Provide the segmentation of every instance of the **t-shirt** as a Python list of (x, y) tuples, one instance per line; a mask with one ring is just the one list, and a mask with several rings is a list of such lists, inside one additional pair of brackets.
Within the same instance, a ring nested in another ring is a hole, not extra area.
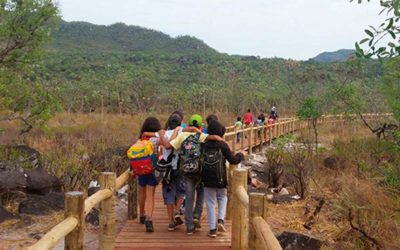
[(187, 128), (187, 124), (185, 123), (181, 123), (181, 127), (184, 129)]
[[(178, 154), (180, 153), (176, 151), (175, 150), (174, 155), (175, 155), (172, 160), (172, 169), (176, 170), (177, 169), (177, 165), (179, 157)], [(168, 157), (171, 153), (172, 149), (167, 149), (164, 147), (163, 146), (162, 154), (162, 158), (165, 160), (167, 160)], [(165, 138), (169, 141), (171, 138), (174, 132), (174, 130), (167, 130), (165, 133)], [(178, 135), (182, 132), (182, 128), (178, 131)], [(156, 135), (159, 139), (159, 135), (157, 132)]]
[(253, 119), (253, 118), (251, 113), (246, 113), (243, 120), (244, 120), (244, 123), (247, 124), (247, 125), (252, 123)]
[(208, 134), (208, 128), (207, 127), (203, 127), (202, 130), (203, 133)]
[[(179, 134), (174, 140), (170, 141), (170, 143), (175, 150), (178, 151), (180, 150), (181, 146), (185, 139), (192, 135), (193, 135), (197, 134), (193, 132), (183, 132)], [(199, 140), (200, 143), (204, 143), (207, 137), (207, 135), (201, 132)]]
[(237, 128), (242, 129), (243, 127), (243, 125), (241, 121), (236, 121), (235, 126)]

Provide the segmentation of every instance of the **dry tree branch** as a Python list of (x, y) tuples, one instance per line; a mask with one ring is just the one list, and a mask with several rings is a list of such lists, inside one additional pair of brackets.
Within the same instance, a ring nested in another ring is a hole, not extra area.
[[(383, 249), (377, 240), (371, 236), (367, 234), (363, 228), (358, 227), (353, 224), (353, 215), (352, 210), (353, 209), (349, 208), (348, 218), (350, 225), (352, 229), (357, 231), (361, 233), (363, 237), (364, 237), (373, 243), (377, 248), (378, 249)], [(361, 220), (359, 219), (358, 219), (359, 221)]]

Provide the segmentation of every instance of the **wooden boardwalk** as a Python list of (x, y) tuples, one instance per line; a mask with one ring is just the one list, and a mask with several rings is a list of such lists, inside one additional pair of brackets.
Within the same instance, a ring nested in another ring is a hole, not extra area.
[(217, 249), (230, 249), (231, 241), (231, 221), (226, 221), (227, 232), (221, 233), (220, 232), (216, 238), (211, 238), (207, 236), (208, 230), (207, 215), (207, 211), (204, 204), (203, 214), (201, 220), (202, 228), (196, 231), (193, 235), (189, 236), (186, 233), (186, 228), (184, 224), (177, 227), (175, 231), (167, 231), (168, 223), (167, 212), (166, 207), (163, 203), (161, 189), (161, 185), (158, 185), (156, 189), (155, 202), (155, 209), (153, 217), (154, 231), (153, 233), (145, 233), (145, 226), (139, 223), (138, 220), (130, 220), (126, 221), (124, 226), (117, 236), (116, 241), (116, 249), (122, 250), (126, 250), (130, 249), (135, 250), (144, 249), (148, 250), (159, 249), (163, 250), (170, 249), (178, 249), (182, 250), (191, 249), (208, 250)]

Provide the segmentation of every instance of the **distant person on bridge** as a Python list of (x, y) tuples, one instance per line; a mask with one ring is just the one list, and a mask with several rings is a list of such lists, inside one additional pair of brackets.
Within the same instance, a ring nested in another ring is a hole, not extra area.
[(243, 122), (246, 126), (248, 126), (253, 123), (253, 116), (250, 109), (248, 109), (246, 114), (244, 115)]
[[(237, 118), (237, 119), (235, 123), (235, 125), (234, 125), (236, 130), (240, 130), (243, 129), (243, 124), (241, 120), (242, 120), (240, 116), (238, 117)], [(240, 141), (240, 133), (237, 133), (237, 137), (236, 139), (238, 144)]]
[(270, 116), (271, 117), (274, 119), (275, 122), (278, 118), (278, 114), (277, 110), (275, 106), (274, 105), (271, 109)]
[[(217, 231), (222, 232), (226, 231), (224, 223), (227, 201), (227, 183), (226, 160), (231, 164), (239, 164), (244, 158), (245, 152), (234, 155), (225, 141), (208, 141), (201, 145), (202, 159), (202, 181), (204, 184), (204, 194), (206, 202), (209, 230), (208, 236), (213, 238), (217, 236)], [(209, 123), (208, 131), (209, 135), (215, 135), (221, 137), (223, 137), (225, 133), (225, 127), (215, 120)], [(218, 204), (218, 216), (216, 219), (216, 200)]]

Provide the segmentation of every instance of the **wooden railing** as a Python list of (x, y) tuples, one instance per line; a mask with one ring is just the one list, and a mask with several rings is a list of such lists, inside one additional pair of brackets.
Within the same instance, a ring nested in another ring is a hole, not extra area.
[[(54, 227), (37, 242), (28, 248), (28, 250), (43, 250), (52, 249), (61, 239), (65, 237), (65, 249), (83, 249), (84, 241), (85, 216), (90, 212), (92, 208), (99, 204), (100, 206), (100, 213), (99, 244), (99, 248), (107, 250), (114, 249), (115, 241), (115, 218), (116, 214), (115, 209), (115, 195), (116, 191), (123, 187), (128, 180), (130, 180), (130, 186), (135, 186), (136, 181), (134, 177), (129, 179), (130, 174), (127, 170), (117, 178), (114, 172), (104, 172), (99, 176), (100, 190), (91, 196), (85, 199), (83, 192), (67, 192), (65, 195), (65, 219)], [(135, 214), (129, 214), (129, 217), (136, 216)], [(132, 199), (131, 203), (136, 201), (136, 199)], [(136, 207), (135, 204), (130, 206)]]
[[(127, 170), (116, 179), (116, 174), (111, 172), (104, 172), (99, 176), (100, 190), (85, 200), (83, 192), (66, 192), (65, 197), (65, 219), (54, 227), (37, 242), (27, 250), (43, 250), (52, 249), (61, 239), (65, 238), (65, 249), (83, 249), (84, 240), (85, 217), (95, 206), (100, 205), (99, 249), (114, 249), (115, 243), (115, 193), (128, 182), (129, 187), (128, 194), (128, 219), (137, 219), (137, 185), (136, 178), (129, 178), (131, 173)], [(280, 245), (265, 220), (267, 211), (267, 199), (263, 194), (255, 193), (247, 194), (247, 170), (233, 165), (228, 167), (229, 171), (228, 180), (228, 202), (227, 219), (232, 219), (232, 249), (281, 249)], [(252, 126), (238, 130), (233, 126), (227, 127), (228, 131), (224, 137), (226, 141), (231, 143), (231, 149), (235, 152), (243, 150), (248, 150), (250, 154), (258, 147), (262, 147), (266, 143), (270, 144), (274, 138), (308, 127), (308, 121), (291, 118), (282, 118), (274, 124), (259, 126)], [(333, 116), (321, 116), (319, 122), (335, 121), (345, 119), (340, 115)], [(363, 114), (365, 119), (373, 119), (384, 116), (392, 116), (392, 114)], [(240, 141), (236, 139), (240, 134)]]

